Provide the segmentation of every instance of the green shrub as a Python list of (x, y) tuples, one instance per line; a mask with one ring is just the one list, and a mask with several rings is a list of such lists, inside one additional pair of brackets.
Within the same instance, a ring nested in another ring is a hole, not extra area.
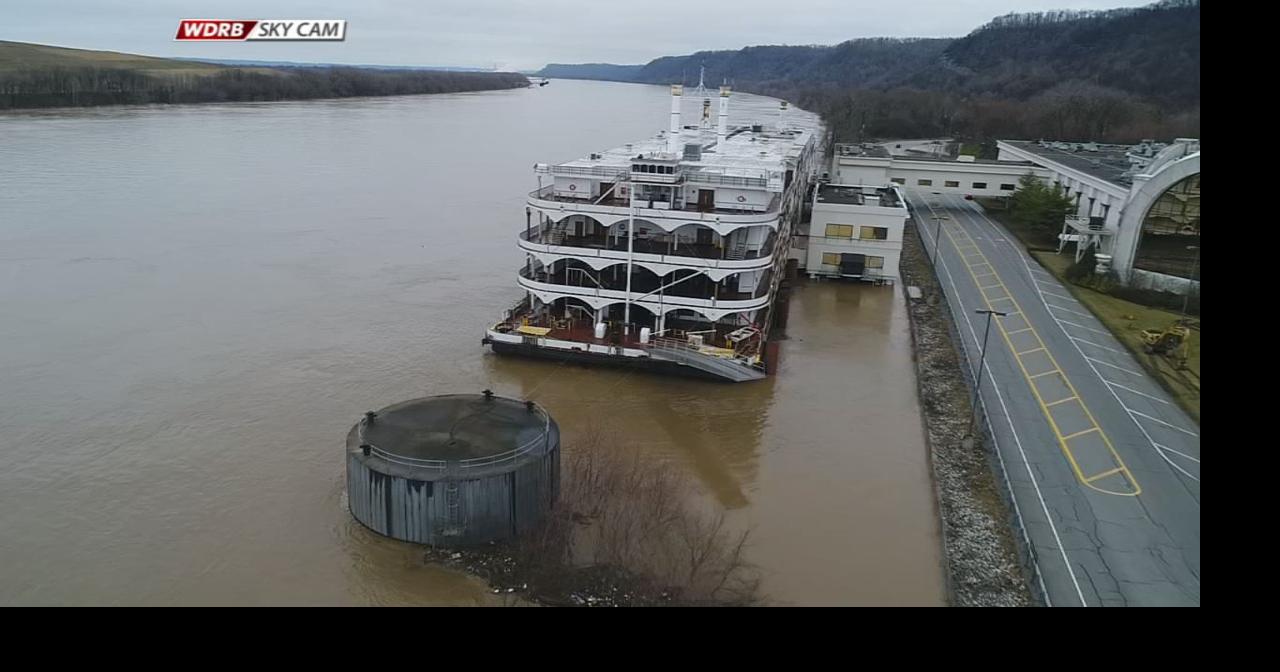
[(1065, 217), (1075, 211), (1075, 203), (1055, 187), (1048, 185), (1030, 173), (1020, 179), (1018, 188), (1009, 200), (1009, 209), (1011, 216), (1016, 223), (1037, 229), (1046, 233), (1056, 233), (1061, 230)]
[(1097, 263), (1095, 251), (1095, 247), (1091, 245), (1086, 250), (1080, 261), (1076, 262), (1065, 271), (1065, 277), (1070, 281), (1077, 284), (1083, 284), (1093, 279)]

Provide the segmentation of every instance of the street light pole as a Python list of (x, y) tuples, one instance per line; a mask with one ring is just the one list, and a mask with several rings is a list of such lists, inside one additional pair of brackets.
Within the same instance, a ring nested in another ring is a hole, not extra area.
[(1188, 280), (1188, 288), (1184, 300), (1181, 313), (1181, 318), (1185, 320), (1189, 303), (1189, 299), (1194, 289), (1194, 278), (1198, 262), (1198, 258), (1200, 249), (1199, 246), (1187, 246), (1187, 250), (1195, 250), (1195, 254), (1193, 258), (1193, 262)]
[(940, 234), (941, 222), (947, 217), (935, 214), (931, 216), (936, 222), (933, 257), (930, 261), (936, 266), (939, 252), (940, 252)]
[(1002, 317), (1007, 315), (1007, 313), (991, 310), (976, 310), (976, 314), (985, 314), (987, 318), (983, 341), (980, 353), (980, 357), (972, 407), (971, 420), (968, 433), (970, 437), (974, 436), (978, 403), (980, 396), (980, 388), (983, 376), (985, 357), (992, 318), (993, 315)]

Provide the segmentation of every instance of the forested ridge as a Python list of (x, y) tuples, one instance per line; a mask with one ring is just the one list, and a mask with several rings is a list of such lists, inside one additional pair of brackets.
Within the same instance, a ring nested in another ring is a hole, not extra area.
[(737, 89), (782, 97), (821, 114), (840, 140), (951, 135), (978, 140), (1007, 137), (1121, 142), (1199, 134), (1200, 64), (1200, 4), (1198, 0), (1169, 0), (1148, 6), (1101, 11), (1062, 11), (1010, 14), (996, 18), (960, 39), (863, 38), (832, 46), (755, 46), (733, 51), (711, 51), (656, 59), (639, 67), (604, 64), (547, 66), (540, 75), (654, 83), (696, 83), (702, 67), (708, 84), (732, 83)]

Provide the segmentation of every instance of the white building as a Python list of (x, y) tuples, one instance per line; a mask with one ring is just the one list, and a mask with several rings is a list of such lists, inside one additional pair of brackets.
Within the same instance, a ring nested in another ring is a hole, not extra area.
[[(517, 241), (527, 258), (515, 281), (528, 294), (501, 322), (489, 329), (485, 339), (496, 351), (584, 361), (614, 358), (645, 360), (652, 368), (667, 369), (673, 348), (687, 361), (689, 351), (753, 366), (761, 361), (774, 298), (784, 270), (792, 229), (802, 210), (807, 189), (816, 170), (816, 140), (811, 132), (760, 126), (728, 127), (729, 89), (721, 87), (718, 124), (682, 125), (680, 119), (681, 86), (673, 86), (669, 129), (658, 136), (561, 164), (534, 166), (540, 187), (527, 198), (526, 224)], [(694, 360), (705, 372), (716, 376), (718, 362)]]
[(1001, 161), (979, 160), (967, 156), (957, 159), (916, 156), (891, 155), (884, 146), (875, 144), (837, 144), (834, 148), (830, 173), (831, 182), (838, 184), (883, 185), (890, 184), (939, 192), (979, 196), (1002, 197), (1010, 196), (1016, 189), (1020, 179), (1029, 173), (1042, 179), (1049, 179), (1052, 172), (1030, 161)]
[(810, 277), (839, 277), (860, 279), (865, 281), (894, 283), (898, 281), (904, 226), (909, 214), (900, 190), (896, 185), (883, 186), (822, 184), (815, 190), (811, 221), (798, 240), (804, 246), (794, 254)]
[(844, 277), (877, 282), (897, 282), (900, 277), (899, 266), (905, 222), (910, 217), (903, 189), (907, 187), (978, 196), (1009, 196), (1016, 190), (1019, 180), (1028, 173), (1046, 180), (1051, 173), (1031, 162), (978, 161), (970, 157), (951, 159), (922, 155), (915, 156), (893, 155), (881, 144), (838, 144), (834, 147), (828, 176), (831, 182), (816, 189), (811, 222), (795, 242), (792, 254), (811, 277)]
[(998, 141), (1000, 160), (1031, 162), (1049, 173), (1046, 178), (1077, 202), (1077, 218), (1068, 222), (1067, 235), (1098, 246), (1098, 252), (1111, 256), (1111, 267), (1123, 282), (1135, 286), (1181, 293), (1198, 284), (1200, 140), (1183, 138), (1165, 146), (1148, 142), (1135, 146), (1050, 142)]
[(829, 175), (833, 183), (872, 185), (896, 185), (935, 192), (1005, 198), (1015, 193), (1020, 179), (1029, 174), (1055, 186), (1074, 199), (1078, 215), (1064, 222), (1063, 238), (1073, 245), (1096, 246), (1123, 283), (1135, 286), (1181, 293), (1198, 286), (1200, 140), (1183, 138), (1166, 145), (1148, 141), (1136, 146), (1054, 142), (998, 141), (999, 160), (952, 159), (923, 156), (890, 155), (884, 146), (872, 144), (836, 144)]

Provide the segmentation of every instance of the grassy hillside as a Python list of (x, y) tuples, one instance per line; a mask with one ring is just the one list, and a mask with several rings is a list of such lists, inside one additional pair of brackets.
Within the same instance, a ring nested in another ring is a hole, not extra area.
[(137, 55), (117, 52), (76, 49), (18, 42), (0, 41), (0, 72), (5, 72), (59, 68), (75, 69), (86, 68), (113, 69), (127, 69), (150, 74), (180, 72), (194, 74), (211, 74), (225, 69), (224, 66), (187, 61)]

